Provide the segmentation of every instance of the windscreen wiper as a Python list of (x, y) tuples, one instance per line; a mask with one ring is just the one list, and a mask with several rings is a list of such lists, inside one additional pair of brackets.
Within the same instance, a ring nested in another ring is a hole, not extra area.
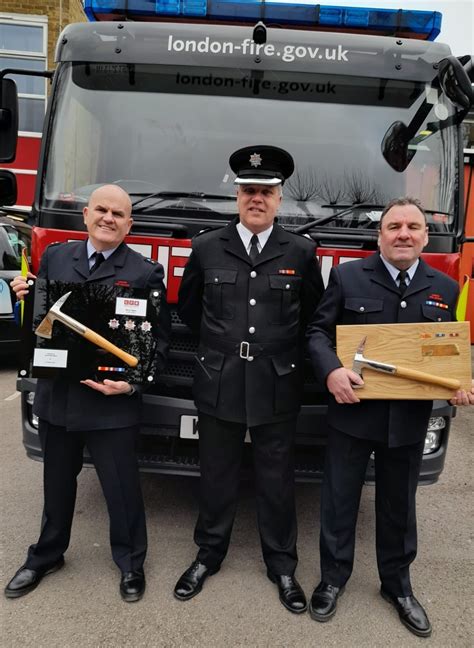
[[(201, 192), (184, 192), (160, 191), (143, 196), (136, 201), (132, 203), (132, 209), (134, 213), (138, 213), (147, 209), (153, 208), (158, 204), (165, 200), (183, 198), (187, 198), (205, 200), (235, 201), (236, 200), (235, 196), (216, 194)], [(144, 205), (136, 210), (137, 205), (152, 199), (158, 199), (148, 205)]]
[[(355, 203), (341, 211), (309, 222), (293, 230), (298, 233), (302, 233), (306, 232), (314, 227), (324, 225), (349, 213), (350, 213), (355, 209), (363, 209), (367, 208), (374, 209), (383, 209), (385, 205), (360, 203)], [(333, 208), (338, 206), (336, 205), (322, 205), (326, 208), (330, 207)]]
[[(341, 211), (331, 215), (314, 220), (295, 229), (293, 231), (297, 233), (303, 233), (311, 229), (328, 223), (351, 212), (356, 208), (367, 209), (365, 208), (383, 210), (386, 205), (357, 203)], [(432, 215), (437, 214), (445, 216), (452, 216), (451, 212), (446, 212), (439, 210), (424, 209), (424, 213)], [(324, 205), (321, 207), (335, 207), (338, 205)]]

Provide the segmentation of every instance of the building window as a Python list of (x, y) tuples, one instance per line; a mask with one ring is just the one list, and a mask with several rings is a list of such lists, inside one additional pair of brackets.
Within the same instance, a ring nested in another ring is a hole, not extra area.
[[(41, 71), (47, 69), (47, 20), (39, 17), (0, 14), (0, 68), (32, 69)], [(19, 99), (19, 131), (23, 134), (34, 133), (39, 135), (42, 131), (43, 123), (46, 107), (46, 79), (39, 77), (17, 76), (9, 75), (17, 84)]]
[(14, 21), (6, 23), (0, 23), (0, 47), (2, 50), (15, 51), (22, 53), (27, 53), (44, 54), (44, 42), (43, 25), (33, 25)]

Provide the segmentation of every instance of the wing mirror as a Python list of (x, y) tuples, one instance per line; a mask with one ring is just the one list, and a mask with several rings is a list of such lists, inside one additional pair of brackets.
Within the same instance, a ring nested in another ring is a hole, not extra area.
[(18, 131), (18, 96), (16, 84), (12, 79), (1, 78), (0, 91), (0, 162), (11, 162), (15, 159)]

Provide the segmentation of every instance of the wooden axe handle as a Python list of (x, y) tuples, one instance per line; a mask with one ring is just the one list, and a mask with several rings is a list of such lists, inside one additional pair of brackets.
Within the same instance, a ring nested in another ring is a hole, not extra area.
[(138, 359), (134, 356), (121, 349), (97, 333), (86, 327), (83, 337), (97, 346), (111, 353), (122, 360), (131, 367), (135, 367), (138, 363)]
[(459, 389), (461, 385), (460, 381), (456, 379), (448, 378), (443, 377), (423, 372), (409, 368), (397, 367), (395, 372), (397, 376), (414, 380), (442, 386), (454, 390)]

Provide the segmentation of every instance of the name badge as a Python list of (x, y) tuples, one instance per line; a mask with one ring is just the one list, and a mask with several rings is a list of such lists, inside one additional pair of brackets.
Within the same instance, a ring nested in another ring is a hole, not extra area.
[(55, 368), (67, 368), (67, 361), (68, 351), (66, 350), (47, 349), (41, 348), (34, 349), (33, 362), (33, 366)]
[(139, 316), (144, 317), (146, 316), (147, 304), (147, 300), (143, 299), (138, 299), (130, 297), (116, 297), (116, 308), (115, 313), (119, 315)]

